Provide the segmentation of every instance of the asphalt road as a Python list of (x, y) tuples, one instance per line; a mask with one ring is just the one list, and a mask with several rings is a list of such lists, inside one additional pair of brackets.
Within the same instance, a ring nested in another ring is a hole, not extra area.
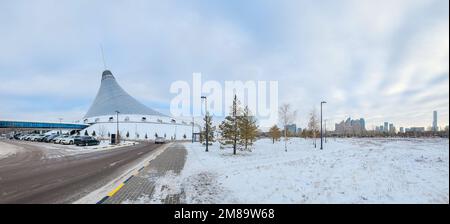
[(37, 146), (15, 142), (26, 149), (23, 152), (0, 160), (0, 203), (34, 203), (71, 203), (102, 186), (117, 176), (131, 165), (155, 150), (160, 146), (150, 143), (142, 143), (137, 145), (121, 148), (96, 152), (51, 159), (46, 159), (41, 149)]

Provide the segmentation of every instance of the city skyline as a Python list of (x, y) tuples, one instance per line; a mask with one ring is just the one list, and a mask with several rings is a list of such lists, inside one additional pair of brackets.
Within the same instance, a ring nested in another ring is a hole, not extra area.
[(431, 127), (433, 122), (432, 111), (437, 111), (438, 127), (448, 126), (449, 108), (449, 2), (440, 0), (424, 1), (347, 1), (306, 1), (239, 1), (216, 2), (205, 4), (200, 1), (135, 1), (128, 3), (97, 1), (41, 1), (37, 2), (1, 1), (0, 6), (5, 12), (0, 15), (0, 24), (6, 32), (0, 38), (0, 106), (0, 118), (15, 120), (81, 120), (93, 99), (104, 67), (100, 52), (100, 44), (104, 47), (106, 66), (129, 92), (145, 105), (168, 114), (170, 100), (175, 96), (169, 92), (171, 83), (178, 80), (188, 80), (193, 72), (201, 72), (205, 80), (215, 80), (222, 82), (229, 80), (279, 80), (279, 103), (291, 103), (298, 112), (296, 123), (298, 127), (306, 127), (309, 112), (314, 108), (318, 109), (322, 100), (329, 102), (324, 106), (324, 118), (332, 125), (347, 117), (364, 117), (367, 130), (379, 125), (387, 120), (397, 127)]

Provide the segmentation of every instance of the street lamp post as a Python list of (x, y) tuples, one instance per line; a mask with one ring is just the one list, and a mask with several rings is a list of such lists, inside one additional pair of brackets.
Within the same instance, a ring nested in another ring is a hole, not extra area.
[(193, 144), (194, 142), (194, 117), (192, 117), (192, 131), (191, 140)]
[(320, 116), (321, 122), (321, 130), (320, 134), (321, 140), (321, 146), (320, 148), (322, 151), (323, 147), (323, 129), (322, 125), (323, 127), (322, 120), (322, 105), (326, 103), (327, 102), (323, 101), (321, 103), (321, 118)]
[(208, 128), (208, 119), (207, 114), (208, 116), (207, 109), (207, 97), (205, 96), (200, 96), (202, 97), (200, 98), (205, 100), (205, 129), (206, 145), (206, 150), (204, 151), (208, 152), (208, 146), (209, 142), (208, 137), (209, 133)]
[(175, 122), (175, 130), (174, 137), (174, 141), (176, 141), (177, 133), (176, 135), (177, 131), (177, 125)]
[(325, 143), (327, 143), (327, 119), (324, 120), (325, 124), (325, 129), (324, 127), (325, 131), (325, 135), (324, 137), (325, 139)]
[(119, 144), (120, 143), (119, 130), (119, 113), (120, 113), (119, 111), (115, 111), (116, 113), (116, 125), (117, 123), (116, 132), (116, 144)]

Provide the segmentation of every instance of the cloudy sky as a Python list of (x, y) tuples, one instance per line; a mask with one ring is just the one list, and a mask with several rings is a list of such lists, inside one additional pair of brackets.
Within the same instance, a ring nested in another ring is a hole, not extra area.
[(202, 72), (204, 80), (279, 80), (279, 103), (291, 103), (298, 111), (297, 123), (302, 127), (306, 124), (307, 114), (323, 100), (329, 101), (324, 111), (330, 123), (339, 121), (349, 116), (366, 118), (368, 129), (385, 121), (393, 122), (397, 126), (431, 126), (432, 110), (439, 112), (439, 126), (448, 125), (449, 107), (449, 0), (293, 0), (277, 1), (273, 0), (181, 1), (140, 0), (126, 1), (51, 1), (1, 0), (0, 7), (0, 119), (29, 120), (57, 120), (61, 117), (68, 121), (78, 120), (86, 113), (98, 89), (103, 68), (99, 45), (103, 45), (107, 64), (123, 88), (143, 103), (162, 112), (167, 112), (173, 95), (169, 91), (170, 84), (177, 80), (191, 81), (193, 72)]

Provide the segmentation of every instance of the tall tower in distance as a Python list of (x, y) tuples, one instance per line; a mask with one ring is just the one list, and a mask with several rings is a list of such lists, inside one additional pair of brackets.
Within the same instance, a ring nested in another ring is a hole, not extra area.
[(438, 131), (437, 120), (437, 111), (433, 111), (433, 117), (432, 130), (433, 132), (437, 132)]

